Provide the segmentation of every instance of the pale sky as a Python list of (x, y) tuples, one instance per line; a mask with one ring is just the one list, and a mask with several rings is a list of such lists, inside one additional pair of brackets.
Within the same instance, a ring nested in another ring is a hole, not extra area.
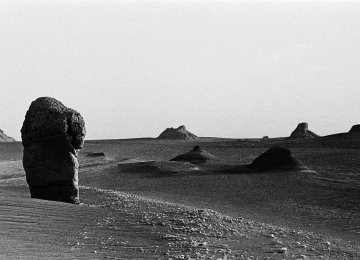
[(65, 105), (79, 111), (85, 119), (88, 139), (156, 137), (166, 128), (184, 125), (196, 135), (238, 138), (270, 136), (271, 137), (288, 136), (299, 122), (308, 122), (310, 130), (322, 136), (347, 131), (360, 120), (360, 1), (202, 1), (198, 0), (140, 1), (87, 1), (83, 0), (63, 1), (12, 1), (0, 1), (0, 129), (20, 141), (20, 130), (27, 110), (31, 102), (40, 96), (50, 96), (59, 100)]

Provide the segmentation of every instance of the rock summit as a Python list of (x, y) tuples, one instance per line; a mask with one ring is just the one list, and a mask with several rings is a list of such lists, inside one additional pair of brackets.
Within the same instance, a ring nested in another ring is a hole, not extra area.
[(197, 136), (192, 133), (188, 131), (184, 125), (183, 125), (176, 128), (168, 128), (161, 133), (158, 138), (159, 139), (166, 139), (185, 140), (197, 140), (198, 138)]
[(297, 139), (314, 138), (319, 136), (308, 129), (308, 123), (302, 122), (304, 123), (299, 123), (295, 130), (292, 132), (289, 138), (290, 139)]
[(355, 124), (357, 125), (353, 125), (349, 132), (351, 133), (356, 132), (360, 132), (360, 124)]
[(6, 135), (3, 131), (3, 130), (0, 129), (0, 142), (12, 142), (16, 141), (15, 139)]

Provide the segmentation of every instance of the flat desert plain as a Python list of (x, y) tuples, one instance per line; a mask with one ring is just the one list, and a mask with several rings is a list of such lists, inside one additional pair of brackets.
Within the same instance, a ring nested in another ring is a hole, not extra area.
[[(230, 139), (204, 138), (196, 141), (186, 141), (143, 139), (87, 141), (79, 154), (79, 176), (81, 205), (31, 199), (22, 166), (22, 146), (20, 142), (0, 144), (0, 191), (1, 195), (0, 210), (0, 259), (360, 259), (360, 134), (346, 134), (296, 141), (249, 139), (236, 140)], [(274, 144), (288, 147), (292, 152), (311, 171), (278, 171), (245, 173), (213, 171), (227, 165), (241, 165), (250, 163)], [(192, 149), (196, 144), (216, 156), (215, 162), (204, 167), (167, 166), (166, 161)], [(159, 163), (143, 167), (130, 167), (152, 159)], [(89, 153), (104, 153), (106, 156), (89, 156)]]

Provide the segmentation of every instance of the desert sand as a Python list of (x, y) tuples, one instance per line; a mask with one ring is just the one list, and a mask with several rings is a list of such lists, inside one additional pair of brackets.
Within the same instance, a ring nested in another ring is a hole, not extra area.
[[(22, 146), (20, 142), (0, 144), (0, 182), (2, 199), (0, 205), (1, 244), (0, 258), (5, 259), (360, 259), (360, 148), (360, 134), (350, 134), (343, 134), (307, 140), (259, 139), (244, 140), (205, 138), (194, 141), (164, 140), (115, 140), (87, 141), (79, 156), (80, 205), (76, 205), (36, 199), (31, 199), (22, 164)], [(212, 172), (211, 167), (248, 164), (274, 144), (289, 147), (296, 158), (308, 167), (309, 171), (281, 171), (242, 173)], [(168, 160), (191, 149), (197, 144), (217, 157), (214, 165), (208, 165), (204, 168), (183, 164), (167, 164)], [(146, 163), (136, 170), (129, 170), (124, 163)]]

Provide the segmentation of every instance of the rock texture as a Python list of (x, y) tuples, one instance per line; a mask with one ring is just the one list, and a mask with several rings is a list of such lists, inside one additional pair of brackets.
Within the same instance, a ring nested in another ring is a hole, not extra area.
[(178, 161), (189, 162), (197, 165), (202, 164), (208, 161), (217, 158), (212, 154), (210, 153), (205, 150), (201, 149), (199, 146), (195, 146), (192, 150), (186, 153), (182, 154), (179, 155), (171, 159), (170, 161)]
[(23, 155), (23, 164), (26, 174), (26, 179), (30, 189), (31, 197), (34, 198), (66, 202), (77, 204), (79, 203), (78, 174), (78, 166), (77, 156), (78, 150), (83, 147), (86, 132), (84, 121), (80, 113), (70, 108), (65, 107), (61, 102), (53, 98), (47, 97), (41, 97), (32, 102), (29, 109), (26, 114), (21, 131), (22, 143), (24, 148)]
[(197, 140), (198, 138), (197, 136), (192, 133), (188, 131), (184, 125), (182, 125), (175, 129), (176, 128), (168, 128), (161, 133), (158, 138), (159, 139), (168, 139), (187, 140)]
[(0, 142), (12, 142), (16, 141), (15, 139), (6, 135), (3, 131), (3, 130), (0, 129)]
[(349, 132), (351, 133), (354, 132), (360, 132), (360, 124), (359, 124), (352, 126), (352, 127)]
[(287, 148), (276, 146), (272, 147), (264, 153), (255, 159), (249, 166), (250, 169), (258, 171), (284, 170), (308, 170), (308, 168), (306, 167), (292, 155), (290, 150)]
[(308, 124), (304, 122), (303, 123), (299, 123), (295, 130), (292, 132), (289, 138), (290, 139), (297, 139), (314, 138), (319, 136), (308, 129)]

